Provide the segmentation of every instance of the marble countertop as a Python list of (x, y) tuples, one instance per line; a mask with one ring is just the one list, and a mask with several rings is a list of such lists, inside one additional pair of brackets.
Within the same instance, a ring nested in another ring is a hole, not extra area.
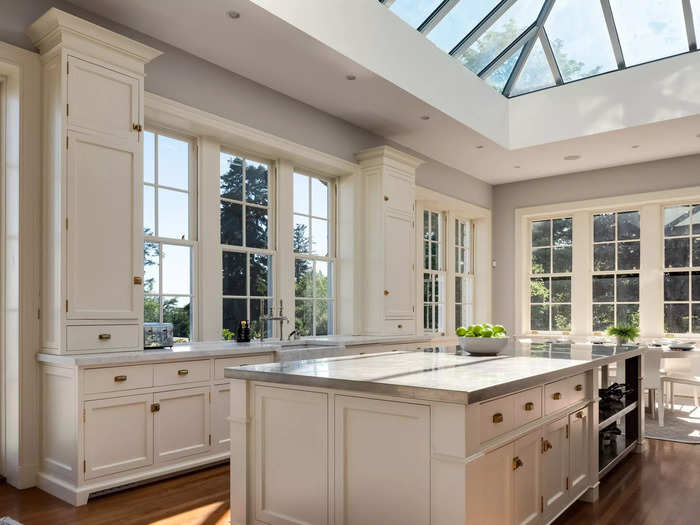
[(417, 399), (463, 403), (474, 403), (576, 374), (624, 357), (639, 355), (644, 349), (637, 347), (605, 347), (601, 345), (584, 345), (589, 348), (560, 348), (556, 345), (535, 345), (515, 343), (501, 355), (493, 357), (479, 357), (464, 355), (455, 347), (436, 346), (419, 352), (399, 352), (255, 365), (225, 369), (225, 376), (229, 378), (359, 391)]
[(333, 335), (327, 336), (302, 337), (299, 341), (308, 343), (314, 345), (318, 344), (327, 345), (329, 344), (334, 345), (353, 346), (375, 344), (393, 344), (416, 343), (424, 343), (432, 340), (432, 336), (426, 335), (406, 335), (402, 336), (398, 335), (384, 336), (354, 336)]

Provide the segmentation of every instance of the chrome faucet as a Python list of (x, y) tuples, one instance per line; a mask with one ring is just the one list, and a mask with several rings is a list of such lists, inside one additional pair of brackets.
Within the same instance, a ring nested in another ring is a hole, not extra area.
[[(280, 325), (280, 341), (284, 341), (283, 328), (285, 320), (288, 324), (289, 320), (284, 314), (283, 311), (283, 301), (280, 299), (279, 312), (277, 316), (273, 316), (273, 309), (271, 308), (269, 313), (260, 316), (259, 320), (261, 324), (261, 342), (264, 338), (265, 325), (267, 321), (279, 321)], [(261, 298), (261, 307), (260, 311), (263, 312), (265, 311), (265, 300)]]

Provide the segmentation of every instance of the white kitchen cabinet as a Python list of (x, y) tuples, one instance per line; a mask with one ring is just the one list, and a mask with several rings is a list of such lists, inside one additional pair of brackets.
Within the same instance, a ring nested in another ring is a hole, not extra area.
[(570, 466), (569, 479), (569, 488), (575, 495), (589, 486), (590, 450), (590, 435), (591, 437), (590, 419), (588, 416), (588, 409), (582, 409), (569, 415)]
[(90, 479), (151, 465), (153, 464), (153, 419), (151, 411), (153, 400), (153, 394), (145, 394), (88, 401), (84, 402), (84, 463), (83, 467), (85, 479)]
[(384, 244), (384, 320), (409, 320), (414, 318), (415, 276), (414, 265), (410, 263), (415, 255), (414, 246), (414, 224), (412, 216), (404, 214), (388, 209), (384, 215), (384, 228), (385, 236), (389, 241)]
[(568, 417), (564, 417), (546, 425), (543, 431), (542, 456), (542, 473), (543, 509), (545, 522), (548, 522), (567, 506), (568, 502), (569, 474), (569, 460), (570, 456), (569, 437)]
[(230, 444), (230, 429), (228, 420), (230, 413), (230, 386), (228, 382), (226, 384), (214, 385), (211, 388), (211, 422), (212, 450), (228, 451)]
[(513, 492), (514, 524), (519, 525), (524, 525), (540, 523), (541, 519), (541, 486), (540, 482), (541, 470), (540, 460), (541, 456), (541, 430), (527, 434), (513, 443)]
[(512, 443), (487, 453), (467, 464), (467, 523), (505, 525), (513, 523), (514, 510), (513, 512), (513, 469), (514, 449)]
[(208, 451), (210, 446), (209, 407), (209, 387), (203, 387), (154, 393), (154, 400), (155, 407), (154, 416), (154, 450), (156, 463), (164, 463), (185, 457), (203, 453)]
[(335, 395), (335, 422), (334, 427), (335, 441), (335, 525), (360, 525), (371, 523), (410, 525), (426, 525), (430, 523), (430, 410), (427, 406), (347, 396)]

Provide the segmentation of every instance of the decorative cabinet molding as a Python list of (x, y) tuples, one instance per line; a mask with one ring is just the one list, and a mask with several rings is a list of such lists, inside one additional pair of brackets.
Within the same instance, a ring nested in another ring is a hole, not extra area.
[[(142, 319), (143, 289), (139, 281), (143, 272), (142, 187), (143, 67), (161, 52), (56, 9), (52, 8), (29, 27), (27, 33), (41, 53), (43, 76), (44, 139), (42, 273), (42, 351), (55, 354), (134, 350), (142, 348)], [(72, 325), (88, 326), (98, 323), (102, 326), (95, 333), (104, 333), (114, 326), (117, 333), (136, 332), (137, 337), (115, 338), (109, 345), (97, 337), (91, 342), (89, 328), (83, 329), (79, 346), (69, 341), (68, 327)]]
[(356, 154), (363, 180), (361, 198), (362, 235), (357, 239), (360, 244), (357, 261), (361, 268), (361, 292), (358, 297), (361, 315), (361, 332), (368, 334), (415, 334), (415, 230), (414, 217), (415, 195), (415, 170), (423, 161), (387, 146), (383, 146), (362, 151)]

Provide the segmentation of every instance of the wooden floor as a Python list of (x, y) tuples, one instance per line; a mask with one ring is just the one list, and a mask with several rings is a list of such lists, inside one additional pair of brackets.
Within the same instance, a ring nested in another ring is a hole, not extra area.
[[(206, 470), (91, 500), (87, 506), (75, 508), (37, 489), (19, 491), (5, 484), (0, 485), (0, 516), (7, 515), (27, 525), (83, 524), (98, 525), (106, 524), (213, 525), (227, 525), (229, 521), (228, 486), (228, 467), (220, 466)], [(645, 525), (684, 525), (700, 523), (700, 508), (697, 503), (700, 496), (700, 446), (647, 440), (645, 452), (641, 455), (632, 454), (601, 482), (600, 499), (596, 504), (577, 502), (555, 524)]]

